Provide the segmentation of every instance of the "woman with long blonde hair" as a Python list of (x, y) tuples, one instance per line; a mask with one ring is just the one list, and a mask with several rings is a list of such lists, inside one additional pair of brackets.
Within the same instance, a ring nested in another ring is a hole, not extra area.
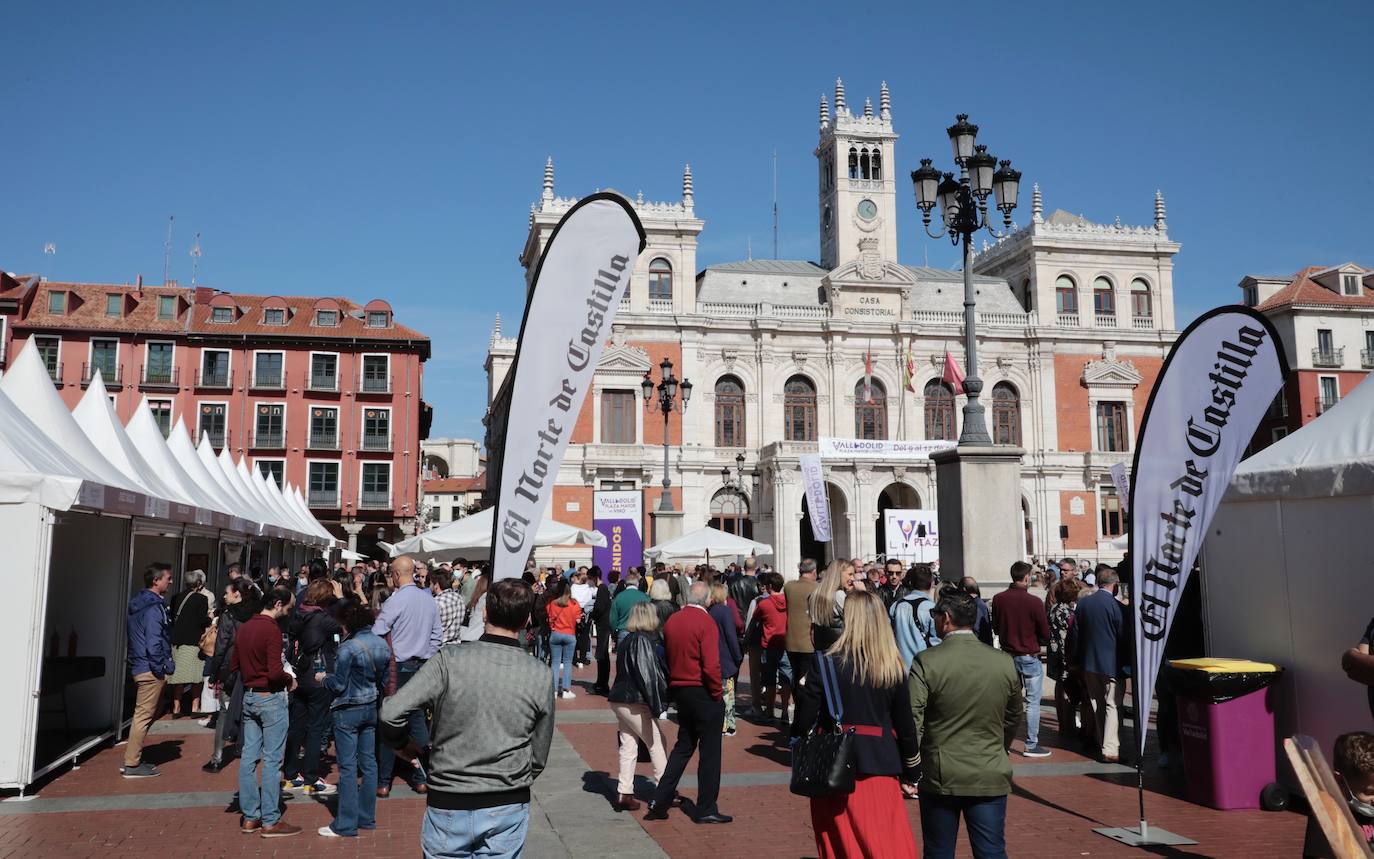
[(828, 649), (837, 641), (844, 628), (844, 605), (848, 595), (854, 588), (855, 567), (850, 561), (836, 560), (829, 565), (808, 600), (808, 609), (812, 624), (812, 634), (813, 644), (817, 652)]
[(905, 684), (905, 667), (881, 599), (870, 592), (855, 590), (844, 599), (843, 629), (834, 643), (822, 653), (819, 647), (804, 684), (797, 689), (798, 704), (792, 730), (794, 742), (817, 727), (833, 731), (836, 722), (826, 702), (825, 686), (841, 704), (840, 726), (855, 733), (855, 790), (851, 793), (811, 799), (811, 815), (819, 857), (916, 857), (916, 848), (910, 827), (892, 823), (904, 821), (903, 792), (913, 793), (920, 776), (919, 742)]

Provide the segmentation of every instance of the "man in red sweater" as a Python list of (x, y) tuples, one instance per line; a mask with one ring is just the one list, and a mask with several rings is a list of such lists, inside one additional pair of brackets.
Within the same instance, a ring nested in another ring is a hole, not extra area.
[(664, 644), (669, 670), (669, 689), (680, 717), (677, 739), (646, 816), (646, 820), (665, 820), (676, 795), (677, 784), (693, 754), (699, 747), (698, 790), (694, 821), (702, 824), (729, 823), (733, 818), (718, 811), (717, 804), (720, 778), (721, 728), (724, 716), (723, 688), (719, 650), (719, 630), (706, 609), (710, 587), (702, 581), (690, 585), (686, 607), (674, 613), (664, 625)]
[[(302, 829), (281, 820), (280, 809), (281, 774), (288, 723), (287, 692), (296, 686), (295, 678), (286, 670), (282, 655), (282, 632), (278, 623), (292, 608), (295, 596), (288, 587), (276, 586), (265, 595), (261, 612), (248, 620), (237, 631), (231, 656), (231, 668), (240, 676), (244, 689), (243, 703), (242, 752), (239, 767), (239, 802), (242, 813), (241, 832), (269, 838), (297, 835)], [(262, 761), (261, 787), (258, 782), (257, 766)]]
[(1029, 578), (1032, 568), (1027, 562), (1017, 561), (1010, 568), (1011, 588), (993, 597), (991, 610), (993, 627), (998, 637), (1001, 649), (1011, 655), (1022, 683), (1027, 723), (1027, 735), (1023, 755), (1027, 757), (1048, 757), (1050, 752), (1038, 744), (1038, 736), (1043, 670), (1039, 657), (1041, 646), (1049, 641), (1050, 634), (1046, 608), (1042, 601), (1029, 594)]

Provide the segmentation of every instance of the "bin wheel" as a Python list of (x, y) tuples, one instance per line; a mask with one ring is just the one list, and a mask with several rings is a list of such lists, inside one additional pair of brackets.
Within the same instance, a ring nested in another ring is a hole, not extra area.
[(1284, 811), (1288, 809), (1291, 798), (1288, 790), (1278, 783), (1270, 783), (1261, 791), (1260, 800), (1261, 806), (1264, 810), (1274, 812)]

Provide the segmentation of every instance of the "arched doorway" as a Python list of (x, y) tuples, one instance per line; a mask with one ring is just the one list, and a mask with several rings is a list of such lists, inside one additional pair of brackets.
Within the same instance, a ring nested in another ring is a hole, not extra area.
[(749, 539), (753, 538), (752, 522), (750, 520), (749, 499), (740, 492), (727, 488), (721, 488), (712, 498), (710, 507), (711, 517), (708, 523), (710, 527)]
[(919, 495), (914, 488), (904, 483), (895, 482), (888, 485), (880, 492), (877, 505), (878, 515), (875, 522), (875, 552), (879, 555), (885, 554), (887, 545), (886, 534), (885, 511), (889, 509), (922, 509)]
[(425, 454), (423, 462), (424, 475), (425, 479), (436, 479), (447, 478), (449, 475), (449, 466), (446, 460), (441, 456), (434, 454)]
[(822, 567), (834, 559), (850, 557), (851, 551), (849, 543), (847, 505), (844, 494), (832, 483), (827, 482), (826, 486), (831, 520), (831, 532), (832, 540), (827, 544), (817, 540), (812, 530), (810, 510), (804, 493), (802, 497), (802, 518), (799, 524), (800, 552), (800, 559), (812, 558)]

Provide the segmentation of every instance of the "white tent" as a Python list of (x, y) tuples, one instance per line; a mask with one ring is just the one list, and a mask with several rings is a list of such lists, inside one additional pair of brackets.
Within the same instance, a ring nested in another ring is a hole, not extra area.
[(646, 549), (645, 555), (656, 560), (674, 558), (703, 558), (728, 556), (771, 555), (773, 550), (770, 545), (731, 534), (708, 526), (668, 540), (656, 546)]
[(167, 501), (195, 507), (196, 501), (171, 482), (165, 481), (144, 458), (119, 422), (98, 369), (86, 392), (71, 413), (78, 425), (104, 457), (145, 493)]
[(188, 476), (190, 480), (204, 492), (217, 501), (217, 507), (232, 516), (232, 529), (246, 534), (252, 526), (245, 520), (251, 519), (241, 505), (223, 486), (221, 476), (208, 470), (196, 451), (184, 426), (178, 417), (166, 439), (167, 446), (178, 464)]
[(1346, 678), (1340, 668), (1340, 656), (1358, 640), (1374, 611), (1368, 602), (1370, 561), (1374, 551), (1374, 385), (1367, 380), (1320, 418), (1241, 463), (1209, 530), (1203, 552), (1203, 593), (1208, 654), (1272, 662), (1286, 669), (1278, 694), (1278, 727), (1281, 737), (1300, 732), (1315, 737), (1326, 750), (1341, 732), (1368, 729), (1369, 715), (1365, 689)]
[(211, 524), (218, 513), (219, 524), (228, 527), (229, 508), (203, 485), (192, 478), (175, 457), (154, 418), (145, 397), (138, 406), (125, 427), (126, 434), (144, 460), (164, 482), (175, 487), (183, 496), (190, 498), (204, 515), (197, 518), (202, 524)]
[(55, 510), (66, 510), (75, 504), (84, 482), (96, 479), (78, 463), (52, 444), (42, 431), (4, 393), (0, 392), (0, 473), (0, 504), (36, 503)]
[[(427, 558), (449, 560), (459, 557), (471, 559), (489, 557), (491, 544), (494, 509), (488, 509), (398, 542), (392, 549), (392, 556), (415, 554)], [(545, 518), (536, 531), (532, 546), (567, 545), (577, 543), (595, 546), (606, 546), (606, 539), (600, 532), (581, 528)]]

